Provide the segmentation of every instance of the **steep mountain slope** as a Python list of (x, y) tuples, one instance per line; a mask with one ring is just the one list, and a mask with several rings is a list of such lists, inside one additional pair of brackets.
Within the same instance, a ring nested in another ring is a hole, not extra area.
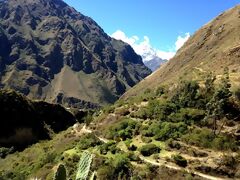
[(85, 106), (94, 106), (113, 102), (128, 89), (149, 74), (150, 70), (144, 66), (141, 57), (137, 55), (129, 45), (111, 38), (90, 18), (79, 13), (74, 9), (70, 7), (61, 0), (9, 0), (5, 1), (0, 1), (0, 69), (1, 87), (14, 89), (34, 99), (42, 99), (51, 102), (56, 102), (68, 105)]
[(167, 60), (164, 60), (160, 58), (156, 57), (156, 58), (146, 61), (144, 63), (148, 68), (152, 70), (152, 72), (156, 71), (160, 66), (167, 62)]
[(228, 67), (230, 71), (230, 79), (232, 80), (233, 86), (239, 85), (240, 71), (240, 59), (240, 32), (240, 5), (239, 5), (223, 13), (216, 18), (212, 21), (205, 25), (192, 36), (169, 62), (164, 65), (159, 69), (155, 72), (126, 93), (123, 97), (128, 97), (142, 92), (148, 88), (154, 88), (162, 84), (168, 84), (175, 83), (179, 78), (192, 79), (201, 79), (201, 75), (203, 75), (207, 72), (211, 71), (217, 75), (222, 74), (224, 67)]

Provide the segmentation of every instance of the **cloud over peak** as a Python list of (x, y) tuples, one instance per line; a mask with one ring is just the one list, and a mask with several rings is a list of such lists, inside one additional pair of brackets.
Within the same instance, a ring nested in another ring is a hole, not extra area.
[(168, 60), (172, 58), (175, 54), (178, 49), (187, 41), (190, 36), (190, 34), (186, 32), (184, 36), (178, 36), (176, 41), (175, 44), (174, 51), (168, 50), (170, 51), (164, 51), (153, 47), (148, 36), (144, 36), (142, 40), (137, 36), (135, 35), (131, 37), (128, 37), (123, 31), (119, 30), (116, 31), (110, 36), (118, 40), (121, 40), (131, 45), (137, 54), (141, 55), (143, 59), (143, 61), (147, 61), (151, 60), (155, 58), (167, 59)]
[(175, 43), (175, 49), (176, 51), (181, 48), (184, 44), (190, 37), (190, 33), (185, 33), (185, 36), (179, 36), (177, 37), (177, 41)]

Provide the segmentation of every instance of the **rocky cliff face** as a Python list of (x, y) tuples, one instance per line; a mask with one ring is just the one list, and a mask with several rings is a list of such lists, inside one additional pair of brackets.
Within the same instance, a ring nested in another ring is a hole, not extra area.
[(90, 18), (79, 13), (74, 9), (66, 4), (61, 0), (9, 0), (5, 1), (0, 1), (0, 69), (1, 87), (14, 89), (34, 99), (42, 99), (51, 102), (56, 102), (69, 105), (81, 107), (88, 106), (93, 107), (113, 102), (128, 89), (150, 74), (150, 70), (144, 66), (141, 57), (137, 55), (131, 47), (123, 42), (112, 39)]

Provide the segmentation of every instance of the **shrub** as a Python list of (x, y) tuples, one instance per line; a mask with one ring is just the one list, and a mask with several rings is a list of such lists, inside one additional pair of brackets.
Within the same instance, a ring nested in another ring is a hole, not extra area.
[(66, 180), (67, 176), (66, 169), (64, 165), (62, 164), (60, 164), (57, 169), (57, 170), (53, 179), (56, 180)]
[(132, 161), (139, 161), (142, 160), (138, 157), (140, 156), (138, 156), (134, 153), (132, 152), (130, 152), (127, 154), (129, 159)]
[(0, 158), (4, 158), (9, 154), (11, 154), (14, 150), (13, 146), (12, 148), (10, 148), (0, 147)]
[(175, 103), (178, 107), (182, 108), (187, 107), (194, 107), (198, 106), (199, 102), (199, 84), (195, 81), (182, 81), (179, 85), (175, 92), (175, 93), (171, 99), (171, 102)]
[(141, 140), (145, 143), (149, 143), (152, 142), (152, 138), (148, 137), (141, 136)]
[(239, 87), (236, 91), (235, 89), (234, 95), (237, 100), (240, 101), (240, 89)]
[(193, 132), (190, 133), (183, 136), (182, 139), (189, 144), (190, 144), (202, 147), (215, 149), (218, 150), (229, 150), (236, 151), (238, 148), (237, 142), (234, 138), (229, 136), (225, 134), (215, 135), (214, 134), (211, 130), (206, 128), (201, 128), (203, 129), (194, 129)]
[(97, 178), (101, 180), (111, 179), (114, 175), (114, 168), (113, 170), (112, 166), (108, 165), (102, 165), (104, 166), (100, 166), (100, 167), (97, 171)]
[(165, 93), (165, 88), (163, 86), (159, 86), (155, 91), (155, 95), (159, 97)]
[(176, 123), (163, 122), (160, 126), (160, 130), (157, 132), (156, 133), (154, 137), (157, 141), (158, 140), (164, 141), (170, 138), (176, 139), (180, 137), (187, 132), (187, 126), (186, 124), (182, 122)]
[(160, 101), (156, 99), (149, 101), (149, 103), (147, 107), (146, 114), (147, 112), (147, 117), (151, 119), (164, 120), (164, 121), (168, 119), (168, 116), (172, 113), (176, 111), (176, 105), (173, 103), (166, 101)]
[(167, 146), (170, 148), (179, 150), (181, 148), (181, 144), (180, 144), (176, 141), (172, 140), (174, 139), (169, 139), (167, 142)]
[(128, 140), (124, 140), (126, 141), (124, 142), (127, 148), (129, 148), (132, 142), (132, 139), (126, 139)]
[(116, 154), (115, 153), (120, 151), (119, 147), (118, 149), (116, 143), (117, 142), (111, 141), (110, 141), (106, 143), (101, 145), (99, 148), (101, 154), (105, 154), (103, 155), (108, 154), (106, 153), (110, 151), (112, 154)]
[(159, 153), (161, 149), (157, 146), (154, 144), (146, 144), (148, 145), (143, 145), (140, 149), (141, 154), (144, 156), (149, 156), (156, 153)]
[(117, 138), (121, 138), (122, 140), (126, 140), (127, 138), (131, 139), (132, 137), (133, 136), (138, 134), (139, 133), (140, 123), (133, 120), (131, 119), (125, 118), (121, 120), (120, 121), (120, 122), (114, 125), (109, 128), (107, 133), (107, 137), (113, 139)]
[(203, 110), (196, 109), (192, 108), (182, 108), (176, 113), (172, 113), (169, 117), (170, 121), (175, 122), (184, 122), (189, 125), (190, 124), (194, 122), (198, 123), (199, 122), (203, 119), (205, 115), (205, 111)]
[(112, 113), (113, 113), (115, 108), (116, 107), (112, 106), (108, 105), (110, 106), (105, 106), (103, 110), (103, 112), (107, 114)]
[(136, 151), (137, 150), (137, 146), (133, 145), (131, 145), (127, 148), (131, 151)]
[(187, 160), (183, 157), (181, 155), (177, 154), (178, 155), (173, 155), (173, 157), (172, 157), (176, 164), (182, 167), (186, 167), (187, 165)]
[(126, 154), (116, 154), (112, 160), (112, 164), (115, 169), (115, 173), (118, 173), (122, 171), (127, 171), (130, 165), (130, 160), (127, 156)]
[(102, 143), (95, 135), (91, 133), (92, 134), (87, 134), (82, 136), (79, 142), (79, 148), (82, 149), (87, 149), (91, 147), (94, 147), (98, 145), (101, 145)]

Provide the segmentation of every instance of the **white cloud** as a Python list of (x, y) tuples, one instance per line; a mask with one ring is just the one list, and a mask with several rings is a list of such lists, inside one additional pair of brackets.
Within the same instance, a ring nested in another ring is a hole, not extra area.
[(176, 51), (181, 48), (184, 44), (190, 37), (190, 33), (185, 33), (185, 36), (181, 37), (183, 36), (179, 36), (178, 35), (177, 40), (175, 43), (175, 49)]
[(150, 40), (148, 36), (144, 36), (142, 41), (139, 40), (141, 39), (137, 36), (128, 37), (123, 31), (119, 30), (116, 31), (110, 36), (118, 40), (121, 40), (131, 45), (137, 54), (141, 55), (143, 59), (143, 61), (148, 61), (154, 58), (158, 58), (165, 59), (169, 60), (170, 59), (174, 56), (176, 52), (186, 41), (190, 36), (189, 32), (184, 35), (186, 36), (178, 36), (176, 41), (175, 44), (174, 51), (168, 50), (170, 51), (165, 51), (152, 47)]

